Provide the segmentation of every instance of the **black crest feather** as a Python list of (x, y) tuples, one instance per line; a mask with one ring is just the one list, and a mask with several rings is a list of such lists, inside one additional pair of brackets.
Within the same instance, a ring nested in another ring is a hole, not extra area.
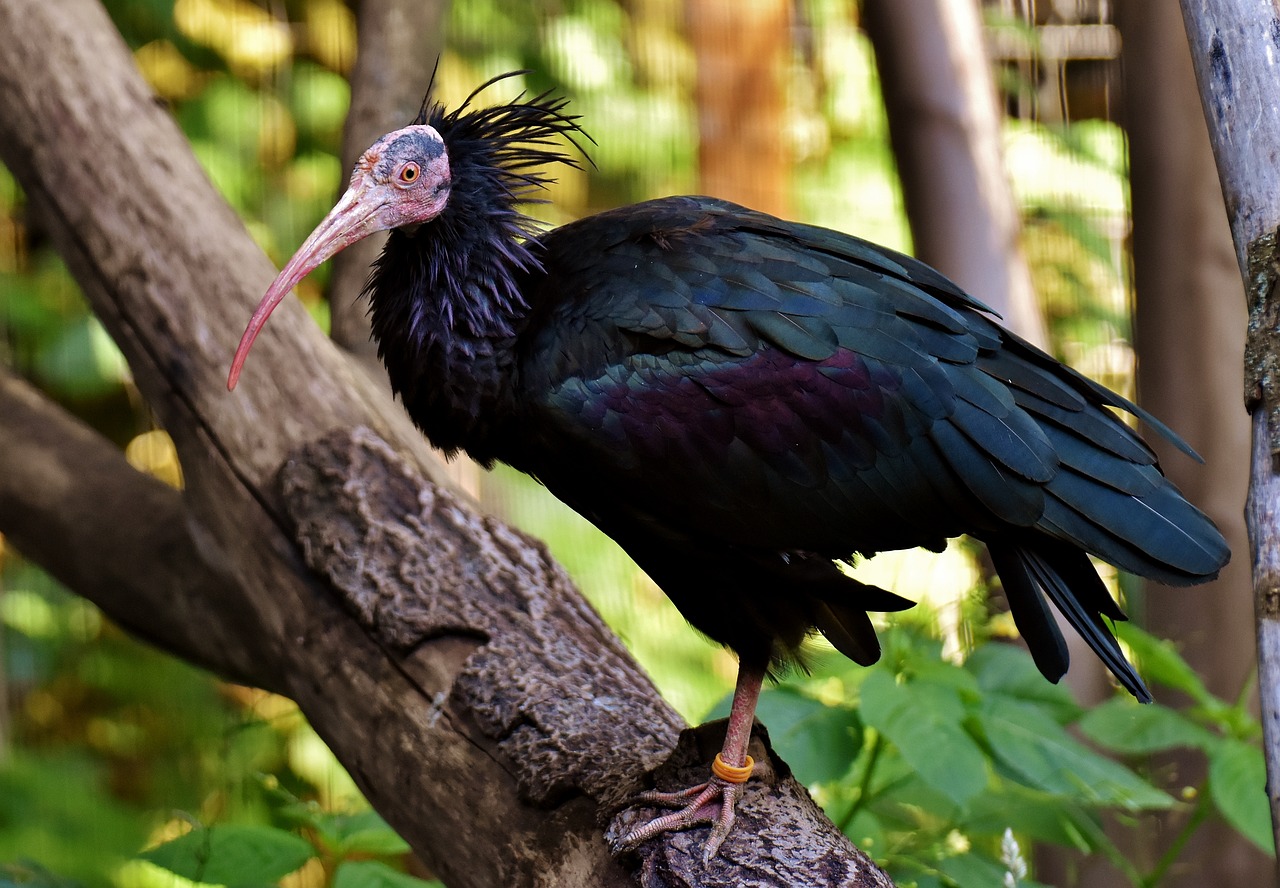
[(551, 90), (530, 97), (524, 91), (508, 103), (477, 107), (474, 103), (478, 96), (496, 83), (532, 72), (520, 70), (497, 75), (479, 86), (455, 109), (447, 110), (441, 102), (430, 100), (430, 86), (415, 123), (430, 125), (445, 139), (451, 153), (458, 153), (490, 168), (505, 185), (510, 197), (520, 202), (542, 202), (530, 194), (543, 188), (552, 180), (544, 170), (549, 165), (560, 163), (581, 169), (581, 162), (562, 148), (567, 139), (589, 163), (589, 156), (579, 139), (595, 143), (579, 124), (580, 116), (564, 113), (569, 100)]

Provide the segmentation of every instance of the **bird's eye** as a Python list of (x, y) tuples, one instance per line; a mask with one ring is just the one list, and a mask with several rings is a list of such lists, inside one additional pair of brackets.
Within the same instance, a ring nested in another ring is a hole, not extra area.
[(414, 183), (418, 180), (420, 173), (420, 169), (418, 163), (410, 162), (404, 165), (401, 169), (398, 176), (399, 183), (403, 185), (410, 185)]

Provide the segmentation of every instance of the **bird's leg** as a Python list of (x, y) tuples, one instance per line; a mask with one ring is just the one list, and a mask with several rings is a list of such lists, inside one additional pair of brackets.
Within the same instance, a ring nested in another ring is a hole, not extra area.
[(648, 791), (636, 797), (635, 802), (678, 808), (674, 813), (660, 817), (630, 832), (619, 841), (619, 847), (634, 847), (661, 833), (706, 823), (713, 825), (704, 850), (704, 860), (713, 859), (733, 826), (735, 818), (734, 808), (743, 791), (743, 785), (751, 774), (754, 764), (747, 752), (756, 707), (765, 671), (741, 662), (723, 746), (712, 767), (713, 776), (705, 783), (677, 792)]

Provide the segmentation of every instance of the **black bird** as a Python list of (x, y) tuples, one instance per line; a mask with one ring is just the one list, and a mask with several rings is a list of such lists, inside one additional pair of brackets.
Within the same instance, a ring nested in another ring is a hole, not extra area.
[(762, 677), (791, 658), (814, 629), (858, 664), (874, 663), (880, 649), (867, 611), (898, 611), (912, 602), (845, 576), (836, 561), (917, 545), (940, 551), (948, 538), (968, 533), (986, 543), (1015, 619), (1042, 673), (1055, 683), (1068, 668), (1068, 651), (1047, 604), (1050, 600), (1129, 691), (1145, 702), (1151, 695), (1122, 653), (1106, 621), (1125, 618), (1090, 564), (1089, 554), (1135, 574), (1178, 586), (1211, 580), (1230, 556), (1213, 523), (1165, 479), (1150, 448), (1108, 407), (1134, 413), (1193, 457), (1194, 453), (1157, 419), (997, 325), (988, 309), (933, 269), (911, 258), (845, 234), (786, 221), (710, 197), (670, 197), (612, 210), (543, 233), (518, 209), (547, 183), (546, 164), (576, 162), (558, 147), (582, 133), (563, 100), (546, 93), (487, 108), (472, 105), (478, 90), (456, 111), (426, 103), (414, 124), (380, 138), (356, 163), (348, 191), (273, 282), (243, 335), (227, 384), (233, 388), (254, 339), (279, 301), (319, 263), (374, 231), (392, 229), (367, 286), (373, 331), (395, 392), (426, 437), (449, 455), (462, 450), (486, 466), (502, 461), (533, 476), (619, 543), (700, 631), (739, 654), (740, 668), (725, 743), (707, 783), (680, 794), (649, 794), (648, 800), (684, 807), (623, 839), (632, 846), (664, 830), (713, 821), (706, 852), (713, 857), (733, 823), (733, 808), (752, 766), (745, 752)]

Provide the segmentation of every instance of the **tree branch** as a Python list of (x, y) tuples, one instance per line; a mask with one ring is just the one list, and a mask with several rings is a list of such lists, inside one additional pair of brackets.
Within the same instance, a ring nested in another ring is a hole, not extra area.
[[(150, 94), (107, 16), (93, 0), (43, 4), (26, 0), (0, 2), (0, 155), (50, 222), (51, 235), (96, 311), (130, 361), (137, 384), (176, 442), (188, 487), (180, 496), (123, 470), (91, 436), (70, 430), (32, 488), (0, 501), (0, 527), (13, 534), (21, 513), (61, 536), (29, 544), (45, 564), (70, 556), (80, 562), (61, 574), (86, 594), (104, 595), (93, 574), (117, 575), (163, 557), (147, 540), (193, 555), (186, 576), (160, 593), (125, 586), (120, 612), (146, 614), (159, 643), (295, 699), (377, 809), (451, 886), (633, 885), (630, 867), (643, 866), (650, 884), (748, 884), (814, 884), (814, 873), (831, 874), (834, 884), (889, 884), (817, 811), (776, 759), (774, 784), (753, 780), (743, 811), (768, 811), (769, 827), (735, 832), (710, 868), (679, 855), (702, 831), (679, 834), (645, 846), (643, 860), (613, 861), (602, 838), (608, 816), (674, 744), (680, 722), (539, 544), (478, 513), (464, 497), (439, 486), (440, 468), (397, 404), (323, 337), (296, 303), (285, 304), (260, 340), (235, 396), (224, 391), (225, 369), (245, 319), (274, 272), (202, 172), (176, 126)], [(171, 527), (138, 526), (128, 562), (102, 544), (71, 548), (118, 515), (103, 503), (84, 529), (61, 527), (36, 499), (91, 451), (100, 480), (155, 507)], [(48, 408), (7, 384), (4, 405), (27, 403), (21, 425), (4, 412), (15, 461), (36, 459), (21, 441)], [(779, 862), (760, 848), (784, 849)]]
[(130, 466), (116, 447), (9, 372), (0, 367), (0, 516), (7, 538), (28, 557), (44, 565), (61, 582), (95, 603), (119, 624), (144, 639), (237, 681), (266, 684), (268, 677), (255, 667), (244, 639), (217, 633), (224, 625), (217, 603), (226, 597), (233, 582), (216, 569), (195, 541), (200, 534), (178, 491)]

